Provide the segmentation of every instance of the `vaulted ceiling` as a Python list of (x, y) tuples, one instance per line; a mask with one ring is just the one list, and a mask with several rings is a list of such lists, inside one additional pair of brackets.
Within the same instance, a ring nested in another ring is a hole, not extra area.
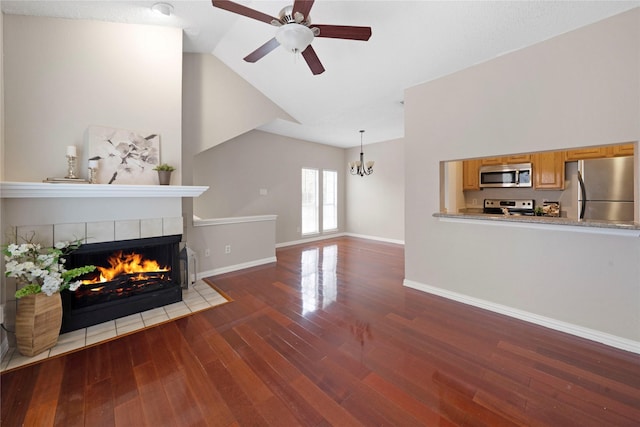
[[(279, 47), (255, 63), (244, 62), (243, 58), (275, 35), (276, 27), (214, 7), (209, 0), (190, 1), (163, 0), (174, 7), (170, 17), (150, 11), (155, 1), (5, 1), (1, 3), (3, 13), (182, 27), (184, 36), (184, 52), (212, 53), (298, 121), (294, 122), (279, 120), (263, 126), (261, 130), (305, 140), (343, 147), (359, 145), (359, 129), (366, 129), (365, 144), (404, 137), (403, 93), (409, 87), (438, 78), (639, 6), (640, 1), (410, 1), (394, 0), (362, 1), (316, 0), (310, 12), (312, 23), (319, 24), (370, 26), (373, 34), (367, 42), (316, 37), (311, 44), (327, 71), (313, 76), (302, 57), (290, 53)], [(275, 17), (283, 7), (291, 5), (292, 1), (239, 1), (243, 5)]]

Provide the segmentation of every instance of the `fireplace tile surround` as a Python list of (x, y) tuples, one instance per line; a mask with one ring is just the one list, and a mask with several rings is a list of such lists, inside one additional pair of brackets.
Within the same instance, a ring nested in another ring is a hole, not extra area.
[[(182, 214), (182, 202), (184, 198), (197, 197), (207, 190), (207, 186), (113, 185), (87, 184), (58, 184), (31, 182), (0, 182), (0, 197), (2, 201), (2, 223), (3, 243), (35, 233), (37, 242), (49, 247), (58, 241), (70, 241), (79, 239), (84, 243), (98, 243), (175, 235), (184, 235), (184, 224)], [(14, 280), (2, 277), (6, 290), (2, 303), (4, 322), (9, 328), (14, 324), (16, 303), (14, 296), (16, 286)], [(0, 347), (4, 355), (8, 343), (4, 334)]]
[(84, 243), (97, 243), (174, 235), (183, 234), (183, 217), (171, 217), (169, 218), (156, 218), (146, 219), (88, 222), (19, 226), (13, 228), (11, 233), (19, 237), (24, 237), (34, 232), (41, 244), (49, 246), (58, 241), (71, 241), (80, 239)]

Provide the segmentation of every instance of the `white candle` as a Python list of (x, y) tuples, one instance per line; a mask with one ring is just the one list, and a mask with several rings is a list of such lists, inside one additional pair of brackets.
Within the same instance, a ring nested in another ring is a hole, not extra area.
[(77, 152), (76, 151), (76, 146), (72, 145), (71, 146), (67, 146), (66, 152), (68, 157), (69, 156), (72, 157), (76, 157)]
[(98, 160), (89, 160), (89, 168), (93, 169), (97, 169), (98, 167)]

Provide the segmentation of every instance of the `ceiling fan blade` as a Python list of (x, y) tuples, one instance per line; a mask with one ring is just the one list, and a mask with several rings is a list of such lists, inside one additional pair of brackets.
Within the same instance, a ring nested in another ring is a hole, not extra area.
[(367, 41), (371, 35), (371, 27), (350, 26), (330, 25), (317, 25), (313, 24), (310, 28), (318, 28), (320, 32), (317, 37), (335, 38)]
[(302, 55), (314, 75), (322, 74), (325, 70), (318, 57), (311, 45), (309, 45), (302, 53)]
[(273, 20), (280, 21), (276, 18), (271, 16), (250, 8), (234, 2), (226, 0), (212, 0), (212, 5), (215, 7), (248, 17), (254, 19), (271, 24)]
[(306, 20), (312, 7), (314, 2), (314, 0), (295, 0), (292, 11), (292, 17), (297, 12), (301, 13)]
[(244, 60), (248, 62), (254, 63), (269, 53), (280, 45), (280, 43), (276, 39), (275, 36), (257, 49), (245, 57)]

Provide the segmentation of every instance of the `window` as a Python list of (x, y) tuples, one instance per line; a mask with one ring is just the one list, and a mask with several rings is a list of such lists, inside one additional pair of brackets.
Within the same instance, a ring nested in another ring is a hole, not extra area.
[(337, 211), (337, 171), (331, 171), (323, 170), (323, 208), (322, 227), (323, 231), (330, 230), (334, 230), (338, 228)]
[[(322, 231), (338, 230), (338, 175), (337, 171), (327, 170), (322, 170), (322, 182), (319, 181), (319, 171), (316, 169), (311, 169), (303, 168), (301, 186), (302, 190), (301, 235), (316, 234), (320, 232), (320, 223), (322, 223)], [(322, 184), (322, 189), (320, 192), (320, 184)], [(322, 211), (319, 210), (322, 205)]]
[(318, 170), (314, 169), (308, 169), (302, 168), (302, 209), (301, 232), (304, 236), (306, 234), (319, 233), (319, 212)]

